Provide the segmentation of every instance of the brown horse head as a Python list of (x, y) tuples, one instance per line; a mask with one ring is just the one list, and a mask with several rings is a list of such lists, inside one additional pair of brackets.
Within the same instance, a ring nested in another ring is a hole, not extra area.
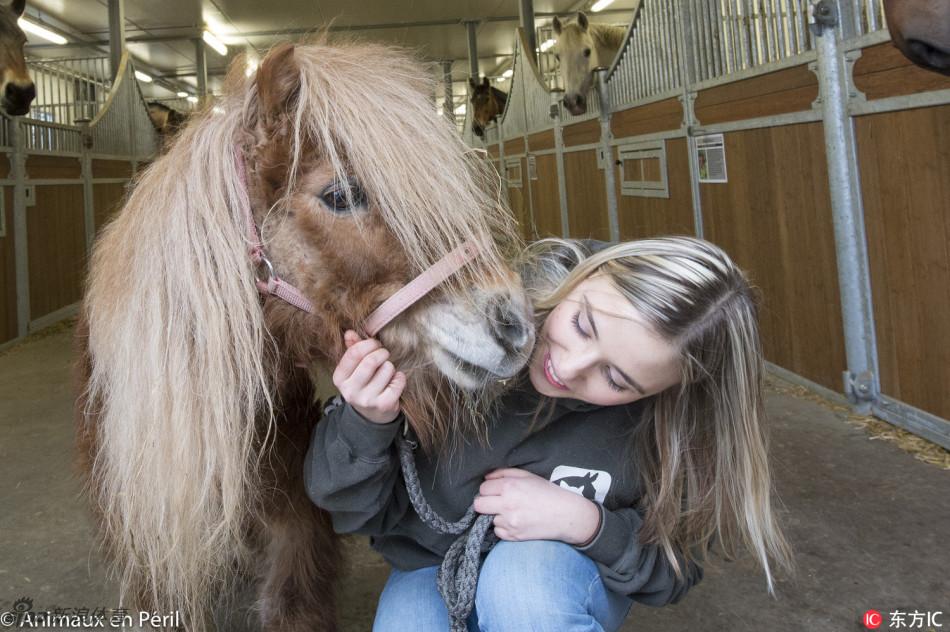
[(883, 0), (889, 29), (894, 44), (912, 62), (924, 68), (950, 76), (950, 0)]
[(0, 6), (0, 72), (2, 72), (2, 85), (0, 85), (0, 104), (5, 112), (13, 117), (26, 114), (36, 94), (35, 86), (28, 73), (23, 49), (27, 39), (17, 22), (25, 8), (25, 0), (15, 0), (10, 6)]
[(503, 113), (507, 102), (508, 94), (492, 86), (486, 76), (481, 83), (477, 83), (474, 78), (469, 78), (469, 83), (471, 90), (471, 102), (473, 106), (473, 113), (472, 122), (473, 132), (479, 137), (483, 136), (485, 128)]

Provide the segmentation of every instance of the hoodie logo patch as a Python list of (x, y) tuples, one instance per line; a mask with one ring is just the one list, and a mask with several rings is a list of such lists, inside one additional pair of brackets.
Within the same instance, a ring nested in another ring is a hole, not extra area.
[(555, 467), (549, 481), (563, 488), (583, 496), (588, 499), (602, 504), (609, 490), (612, 480), (611, 476), (608, 472), (563, 465)]

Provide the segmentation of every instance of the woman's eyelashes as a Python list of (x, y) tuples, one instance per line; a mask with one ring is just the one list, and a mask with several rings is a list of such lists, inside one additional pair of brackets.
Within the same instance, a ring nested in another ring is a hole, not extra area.
[[(627, 390), (612, 379), (609, 366), (605, 365), (602, 370), (609, 387), (616, 391), (622, 391)], [(572, 317), (572, 323), (575, 329), (582, 338), (587, 339), (591, 337), (580, 325), (580, 320), (581, 312), (578, 310)]]

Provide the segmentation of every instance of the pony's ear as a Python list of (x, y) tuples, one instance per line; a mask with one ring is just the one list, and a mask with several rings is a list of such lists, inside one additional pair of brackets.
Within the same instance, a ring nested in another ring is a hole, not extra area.
[(559, 19), (555, 16), (552, 23), (553, 29), (556, 34), (561, 34), (562, 30), (562, 24)]
[(589, 25), (588, 17), (586, 15), (583, 11), (578, 11), (577, 22), (581, 29), (586, 31)]
[(11, 11), (18, 17), (22, 16), (25, 10), (26, 0), (13, 0), (10, 6)]
[(261, 62), (256, 75), (257, 89), (261, 112), (264, 116), (277, 114), (288, 111), (297, 97), (300, 85), (299, 68), (294, 57), (294, 44), (285, 42), (278, 45), (271, 49)]
[(490, 82), (488, 77), (486, 75), (483, 79), (482, 84), (483, 86), (488, 87), (490, 86)]

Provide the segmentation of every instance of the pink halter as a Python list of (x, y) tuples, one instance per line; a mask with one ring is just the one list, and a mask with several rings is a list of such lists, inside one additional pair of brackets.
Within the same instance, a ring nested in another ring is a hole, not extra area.
[[(363, 329), (367, 336), (373, 337), (387, 324), (473, 259), (479, 254), (479, 248), (474, 242), (468, 241), (452, 251), (420, 274), (381, 304), (366, 320)], [(243, 204), (247, 222), (247, 233), (249, 245), (249, 254), (256, 268), (256, 286), (261, 294), (275, 296), (308, 313), (314, 313), (314, 306), (300, 291), (277, 276), (271, 263), (264, 252), (257, 227), (252, 215), (248, 198), (245, 165), (241, 149), (236, 147), (236, 165), (243, 192)]]

